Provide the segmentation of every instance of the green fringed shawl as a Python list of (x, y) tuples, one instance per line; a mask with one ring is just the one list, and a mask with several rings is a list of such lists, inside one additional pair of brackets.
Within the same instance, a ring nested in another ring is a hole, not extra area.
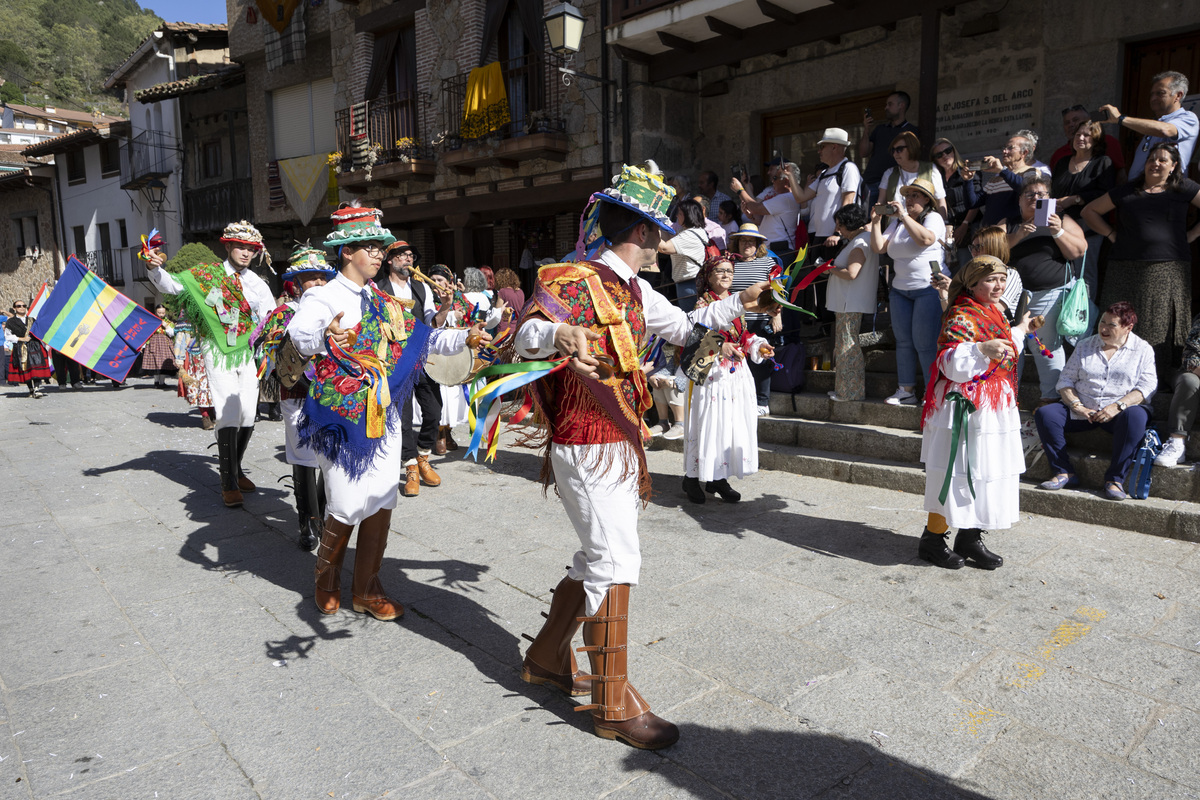
[(226, 275), (223, 264), (203, 264), (174, 275), (185, 288), (179, 297), (181, 306), (195, 326), (195, 336), (206, 343), (216, 366), (224, 368), (237, 367), (251, 360), (250, 334), (254, 326), (251, 310), (237, 276)]

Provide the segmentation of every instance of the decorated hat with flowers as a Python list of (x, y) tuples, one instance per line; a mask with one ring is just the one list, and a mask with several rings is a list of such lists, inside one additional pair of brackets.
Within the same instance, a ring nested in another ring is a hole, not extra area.
[(623, 206), (637, 212), (670, 234), (675, 233), (667, 213), (669, 207), (676, 193), (675, 189), (664, 182), (662, 174), (655, 162), (649, 160), (646, 164), (639, 166), (623, 165), (621, 173), (613, 177), (611, 186), (594, 195), (595, 199)]
[(226, 226), (220, 238), (222, 242), (243, 244), (261, 250), (264, 246), (263, 236), (257, 228), (246, 220), (242, 220)]
[(336, 273), (327, 262), (325, 252), (307, 241), (303, 243), (298, 243), (289, 257), (288, 264), (282, 275), (284, 281), (305, 273), (321, 273), (327, 280), (333, 278)]
[(344, 204), (332, 213), (331, 218), (334, 224), (334, 230), (324, 239), (324, 248), (333, 249), (349, 244), (357, 244), (365, 242), (377, 242), (384, 246), (392, 244), (396, 239), (389, 230), (381, 225), (382, 212), (376, 208), (362, 207), (356, 199), (352, 204)]

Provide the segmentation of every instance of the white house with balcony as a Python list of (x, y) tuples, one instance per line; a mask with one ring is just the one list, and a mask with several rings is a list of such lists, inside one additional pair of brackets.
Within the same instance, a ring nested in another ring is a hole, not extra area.
[[(28, 157), (53, 157), (55, 190), (60, 224), (57, 231), (59, 249), (65, 255), (73, 254), (111, 285), (128, 294), (133, 287), (133, 280), (137, 277), (136, 252), (140, 243), (140, 233), (136, 232), (138, 206), (121, 186), (120, 135), (124, 120), (113, 124), (79, 130), (29, 146), (22, 153)], [(141, 301), (141, 292), (133, 292), (133, 297)]]

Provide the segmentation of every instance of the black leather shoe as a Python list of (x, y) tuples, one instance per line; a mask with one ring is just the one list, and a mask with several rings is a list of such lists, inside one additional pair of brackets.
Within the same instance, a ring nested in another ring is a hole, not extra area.
[(740, 493), (733, 489), (725, 478), (720, 480), (707, 482), (704, 487), (706, 492), (717, 494), (724, 502), (735, 503), (741, 499)]
[(956, 536), (953, 551), (964, 558), (973, 561), (975, 565), (983, 569), (992, 570), (996, 569), (1003, 565), (1003, 558), (991, 552), (983, 542), (981, 536), (983, 532), (981, 529), (960, 529)]
[(962, 556), (951, 550), (946, 543), (946, 534), (934, 534), (925, 527), (920, 540), (918, 554), (921, 559), (928, 561), (937, 566), (949, 569), (960, 569), (966, 563)]
[(703, 504), (706, 500), (705, 494), (699, 482), (698, 478), (685, 476), (682, 483), (682, 487), (690, 501), (697, 504)]

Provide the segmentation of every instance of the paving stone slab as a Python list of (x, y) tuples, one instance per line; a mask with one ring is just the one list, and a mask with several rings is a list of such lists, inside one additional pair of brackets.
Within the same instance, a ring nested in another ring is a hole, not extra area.
[(700, 609), (716, 602), (730, 614), (782, 632), (793, 632), (820, 618), (834, 613), (845, 601), (821, 591), (796, 586), (756, 571), (733, 567), (714, 572), (673, 588), (671, 592), (684, 609)]
[(320, 797), (332, 791), (337, 798), (375, 798), (414, 782), (440, 768), (443, 759), (373, 698), (319, 658), (290, 662), (288, 667), (275, 667), (267, 663), (228, 673), (226, 677), (184, 687), (205, 721), (246, 773), (254, 776), (255, 789), (265, 798)]
[[(851, 604), (835, 610), (818, 620), (794, 632), (795, 637), (896, 675), (905, 675), (920, 683), (936, 687), (945, 685), (969, 667), (987, 656), (992, 649), (965, 637), (946, 632), (917, 620), (904, 619), (862, 604)], [(887, 630), (887, 637), (879, 635)]]
[(965, 789), (959, 781), (953, 781), (946, 777), (923, 771), (913, 765), (885, 755), (878, 755), (871, 763), (833, 787), (821, 797), (842, 800), (877, 800), (882, 797), (891, 800), (992, 800), (989, 794), (981, 794)]
[[(28, 800), (31, 796), (28, 783), (28, 775), (22, 763), (22, 758), (18, 745), (19, 737), (13, 735), (24, 729), (15, 728), (5, 719), (0, 722), (0, 800)], [(1, 705), (0, 714), (4, 713)]]
[(1196, 731), (1200, 729), (1200, 715), (1186, 708), (1158, 709), (1150, 718), (1149, 730), (1129, 758), (1131, 763), (1145, 770), (1186, 786), (1196, 795), (1200, 795), (1200, 764), (1196, 757)]
[(1180, 785), (1133, 767), (1126, 763), (1080, 745), (1053, 736), (1026, 725), (1015, 723), (999, 735), (988, 749), (960, 778), (961, 785), (974, 789), (996, 800), (1022, 800), (1046, 796), (1047, 790), (1060, 800), (1094, 800), (1099, 797), (1117, 797), (1135, 800), (1162, 800), (1195, 796)]
[(213, 588), (229, 582), (219, 563), (212, 562), (191, 550), (181, 551), (178, 540), (167, 532), (162, 532), (159, 544), (141, 544), (128, 548), (100, 550), (89, 556), (89, 561), (101, 583), (122, 607), (151, 602)]
[(921, 764), (923, 768), (942, 775), (954, 775), (973, 759), (1011, 721), (998, 711), (951, 695), (912, 678), (912, 673), (901, 669), (892, 671), (860, 664), (835, 681), (828, 681), (801, 692), (788, 703), (787, 712), (847, 738), (878, 749), (889, 757)]
[[(630, 778), (659, 765), (659, 757), (651, 752), (636, 750), (620, 743), (595, 737), (588, 719), (562, 718), (565, 713), (577, 718), (586, 716), (566, 710), (532, 708), (524, 714), (506, 719), (445, 750), (446, 756), (469, 777), (496, 798), (567, 797), (597, 796), (624, 785)], [(537, 753), (537, 769), (531, 769), (529, 761), (520, 754)]]
[(853, 662), (840, 654), (786, 635), (772, 634), (769, 630), (714, 611), (708, 622), (657, 642), (654, 646), (657, 652), (680, 663), (700, 665), (707, 676), (771, 703), (780, 704), (806, 684), (829, 679), (851, 666)]
[(446, 800), (451, 797), (457, 800), (489, 800), (495, 796), (487, 792), (458, 769), (444, 768), (417, 783), (404, 787), (401, 793), (405, 800)]
[(1113, 755), (1123, 756), (1137, 740), (1139, 730), (1156, 702), (1129, 690), (1115, 687), (1024, 655), (997, 649), (975, 672), (959, 681), (952, 690), (957, 695), (1059, 737), (1075, 741)]
[(868, 764), (872, 757), (871, 752), (860, 745), (814, 727), (759, 700), (726, 689), (705, 696), (676, 711), (676, 716), (690, 720), (680, 725), (680, 741), (664, 753), (663, 757), (715, 786), (728, 796), (750, 800), (769, 797), (808, 798), (818, 796)]
[(1170, 603), (1160, 620), (1150, 632), (1146, 634), (1148, 638), (1168, 643), (1200, 654), (1200, 609), (1181, 603)]
[(72, 765), (76, 768), (71, 784), (83, 784), (66, 792), (64, 796), (70, 798), (87, 798), (110, 797), (117, 798), (154, 797), (184, 800), (256, 800), (259, 796), (248, 778), (219, 744), (213, 744), (182, 753), (169, 756), (122, 773), (89, 783), (84, 780), (91, 775), (91, 762)]
[(86, 763), (93, 779), (116, 775), (160, 758), (215, 742), (214, 736), (171, 678), (150, 655), (139, 659), (71, 678), (26, 686), (7, 694), (7, 704), (12, 713), (10, 724), (23, 731), (20, 745), (30, 785), (36, 796), (46, 796), (72, 788), (71, 773)]

